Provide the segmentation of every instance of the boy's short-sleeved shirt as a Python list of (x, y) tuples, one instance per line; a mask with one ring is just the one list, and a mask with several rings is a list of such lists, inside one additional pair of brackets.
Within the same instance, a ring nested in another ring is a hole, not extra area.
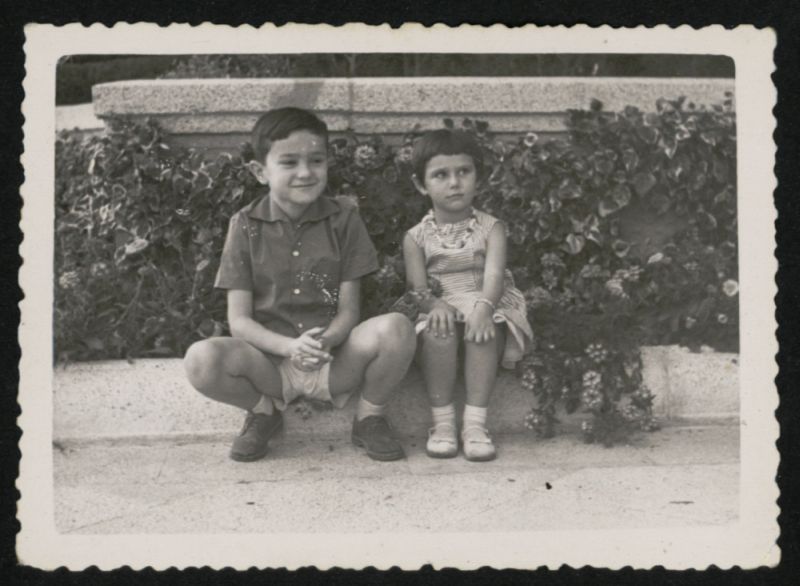
[(215, 283), (216, 288), (250, 290), (253, 294), (253, 318), (271, 331), (294, 338), (312, 327), (326, 327), (337, 313), (340, 283), (360, 278), (378, 269), (377, 254), (355, 206), (343, 200), (323, 196), (310, 205), (298, 220), (293, 221), (283, 213), (272, 214), (268, 195), (260, 198), (237, 212), (231, 219)]

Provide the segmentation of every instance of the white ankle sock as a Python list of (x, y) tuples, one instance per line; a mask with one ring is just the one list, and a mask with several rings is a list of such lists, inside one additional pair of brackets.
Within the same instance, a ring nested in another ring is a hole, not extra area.
[(455, 407), (453, 403), (439, 407), (431, 407), (433, 423), (434, 426), (446, 423), (455, 427), (455, 414)]
[(484, 428), (486, 427), (487, 407), (480, 407), (469, 405), (465, 405), (463, 420), (463, 428), (466, 429), (470, 427), (479, 427)]
[(274, 411), (274, 407), (271, 399), (266, 396), (267, 395), (263, 395), (259, 401), (252, 409), (252, 413), (259, 413), (267, 415), (271, 415)]
[(375, 405), (364, 398), (360, 396), (357, 408), (356, 419), (360, 421), (369, 416), (380, 416), (384, 415), (386, 409), (386, 405)]

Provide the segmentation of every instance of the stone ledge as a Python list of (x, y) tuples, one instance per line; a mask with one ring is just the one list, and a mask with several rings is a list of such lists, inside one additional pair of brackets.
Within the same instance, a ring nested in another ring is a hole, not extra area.
[(532, 131), (552, 135), (565, 132), (565, 113), (571, 109), (588, 109), (593, 98), (600, 100), (607, 111), (618, 111), (629, 105), (652, 112), (659, 97), (673, 99), (682, 96), (699, 104), (719, 103), (734, 86), (733, 80), (682, 78), (539, 78), (499, 77), (495, 78), (429, 77), (418, 78), (234, 79), (143, 80), (113, 82), (93, 86), (94, 112), (100, 119), (118, 115), (156, 118), (180, 142), (192, 146), (192, 136), (215, 135), (230, 147), (229, 135), (243, 135), (249, 132), (258, 115), (271, 108), (290, 105), (312, 110), (320, 116), (334, 133), (349, 131), (361, 134), (403, 135), (417, 123), (422, 130), (442, 127), (442, 119), (449, 117), (457, 121), (466, 117), (488, 121), (493, 131), (500, 133)]
[[(221, 437), (238, 429), (243, 418), (238, 409), (207, 400), (186, 383), (180, 359), (146, 359), (131, 364), (121, 361), (78, 363), (56, 369), (54, 375), (54, 439), (61, 441), (137, 441), (153, 439), (184, 439), (194, 437)], [(737, 356), (730, 354), (693, 354), (677, 347), (651, 347), (643, 349), (644, 379), (656, 396), (656, 414), (660, 417), (683, 423), (716, 421), (727, 422), (738, 417), (739, 396)], [(534, 404), (533, 395), (522, 390), (513, 374), (505, 373), (499, 379), (490, 406), (489, 427), (498, 432), (523, 432), (523, 416)], [(412, 369), (390, 406), (390, 416), (395, 427), (404, 434), (423, 436), (427, 433), (429, 413), (423, 384), (417, 372)], [(350, 429), (356, 401), (352, 400), (344, 409), (315, 412), (305, 421), (291, 406), (287, 412), (287, 432), (294, 434), (304, 434), (314, 437), (338, 437)], [(568, 427), (586, 416), (576, 415), (564, 419)]]

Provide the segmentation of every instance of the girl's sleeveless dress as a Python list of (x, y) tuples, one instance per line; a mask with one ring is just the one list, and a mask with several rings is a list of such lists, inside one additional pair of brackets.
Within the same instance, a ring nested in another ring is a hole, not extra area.
[[(432, 209), (421, 222), (408, 231), (411, 238), (424, 252), (427, 274), (441, 282), (442, 299), (459, 310), (466, 317), (471, 313), (477, 299), (482, 297), (483, 279), (488, 237), (493, 227), (499, 220), (486, 213), (474, 209), (471, 218), (452, 224), (436, 225)], [(515, 286), (511, 272), (505, 269), (504, 291), (493, 316), (494, 323), (505, 323), (508, 328), (502, 362), (504, 367), (511, 368), (521, 359), (527, 345), (532, 342), (533, 334), (526, 317), (526, 306), (524, 296)], [(417, 319), (416, 328), (417, 333), (424, 331), (428, 314), (420, 314)]]

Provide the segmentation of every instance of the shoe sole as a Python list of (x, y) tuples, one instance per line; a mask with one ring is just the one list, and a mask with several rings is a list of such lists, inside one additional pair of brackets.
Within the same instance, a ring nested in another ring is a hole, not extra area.
[(366, 450), (367, 456), (374, 460), (381, 461), (393, 461), (401, 459), (405, 457), (405, 453), (401, 450), (391, 453), (382, 453), (371, 451), (368, 448), (364, 440), (355, 435), (351, 435), (351, 440), (354, 445), (360, 448), (364, 448)]
[(487, 462), (496, 459), (497, 456), (496, 453), (488, 456), (470, 457), (465, 455), (465, 460), (472, 462)]
[[(269, 443), (266, 443), (264, 449), (254, 454), (241, 454), (234, 452), (229, 452), (230, 459), (239, 462), (253, 462), (264, 458), (269, 451)], [(268, 441), (275, 437), (283, 431), (283, 419), (281, 419), (279, 423), (268, 433)]]
[(449, 452), (444, 453), (440, 453), (429, 451), (426, 447), (426, 453), (428, 457), (439, 459), (450, 459), (456, 457), (458, 453), (457, 449), (451, 453)]

